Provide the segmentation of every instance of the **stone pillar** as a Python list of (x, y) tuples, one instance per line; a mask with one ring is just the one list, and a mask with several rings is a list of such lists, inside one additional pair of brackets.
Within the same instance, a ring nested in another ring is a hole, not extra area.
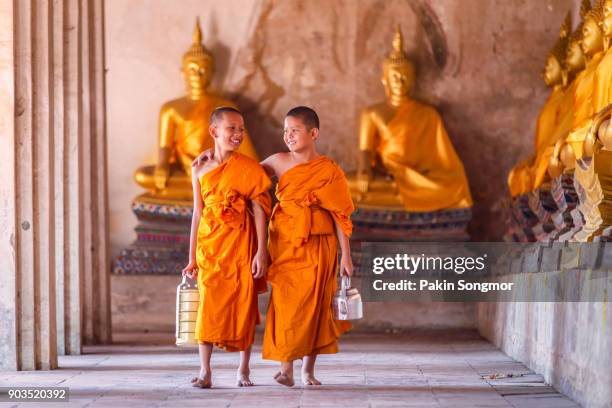
[(0, 0), (0, 109), (0, 173), (4, 179), (0, 186), (0, 342), (0, 370), (51, 369), (57, 367), (57, 354), (80, 354), (83, 342), (98, 343), (110, 341), (108, 237), (104, 76), (103, 0)]
[(17, 315), (18, 307), (16, 293), (17, 282), (16, 243), (16, 188), (15, 177), (16, 165), (15, 116), (16, 112), (15, 105), (14, 34), (13, 30), (14, 14), (13, 0), (0, 0), (0, 30), (0, 147), (0, 172), (4, 180), (0, 184), (0, 334), (0, 370), (14, 370), (18, 368), (18, 358)]
[(82, 149), (83, 159), (84, 195), (83, 200), (85, 221), (83, 242), (85, 247), (84, 266), (84, 319), (83, 323), (85, 344), (95, 344), (111, 341), (109, 252), (108, 247), (108, 203), (107, 192), (105, 108), (103, 13), (103, 0), (81, 0), (81, 72), (83, 84), (82, 122), (81, 133), (83, 137)]
[(82, 338), (83, 292), (81, 288), (83, 277), (83, 210), (82, 206), (83, 196), (82, 153), (80, 148), (82, 136), (80, 132), (81, 122), (81, 87), (80, 64), (81, 59), (80, 48), (80, 0), (65, 0), (64, 5), (64, 94), (64, 123), (65, 157), (64, 168), (66, 173), (64, 182), (65, 190), (65, 246), (67, 250), (64, 257), (63, 306), (65, 313), (57, 318), (64, 320), (63, 342), (66, 354), (80, 354), (82, 347)]

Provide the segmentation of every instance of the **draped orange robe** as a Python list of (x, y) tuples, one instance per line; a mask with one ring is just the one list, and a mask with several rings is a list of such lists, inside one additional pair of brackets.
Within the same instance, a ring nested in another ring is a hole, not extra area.
[(332, 300), (337, 287), (338, 265), (337, 255), (338, 243), (334, 225), (334, 219), (348, 237), (352, 231), (351, 213), (354, 209), (346, 179), (341, 169), (329, 158), (323, 156), (306, 163), (295, 166), (280, 177), (276, 191), (279, 202), (275, 207), (270, 223), (269, 252), (271, 259), (268, 275), (272, 290), (267, 316), (262, 358), (280, 361), (289, 361), (313, 354), (329, 354), (338, 352), (337, 340), (341, 334), (352, 327), (349, 322), (335, 320), (332, 310)]
[(594, 78), (595, 86), (593, 97), (594, 110), (594, 114), (598, 113), (612, 102), (612, 48), (609, 48), (604, 55), (597, 67)]
[(462, 208), (471, 207), (473, 203), (464, 168), (448, 136), (441, 118), (435, 109), (410, 98), (401, 105), (387, 125), (388, 131), (379, 135), (380, 141), (377, 150), (384, 165), (393, 176), (404, 203), (405, 210), (424, 212), (450, 208)]
[(550, 94), (541, 110), (537, 120), (535, 136), (535, 152), (534, 156), (519, 163), (509, 173), (507, 182), (510, 190), (511, 196), (514, 197), (532, 190), (534, 188), (535, 168), (536, 161), (549, 144), (549, 140), (554, 133), (556, 127), (558, 122), (558, 113), (560, 105), (563, 103), (564, 90), (561, 88), (555, 88)]
[(555, 128), (541, 144), (537, 150), (532, 170), (534, 179), (530, 190), (538, 189), (547, 177), (548, 165), (554, 151), (554, 145), (560, 139), (566, 137), (572, 126), (573, 118), (574, 95), (576, 88), (576, 81), (573, 81), (563, 92), (563, 97), (562, 97), (556, 113)]
[(271, 185), (270, 180), (258, 162), (234, 151), (227, 161), (200, 177), (201, 193), (204, 205), (198, 229), (196, 254), (200, 300), (197, 316), (195, 339), (199, 342), (208, 342), (230, 351), (246, 350), (253, 342), (256, 325), (260, 319), (257, 301), (257, 294), (265, 291), (265, 279), (253, 279), (251, 268), (252, 261), (257, 249), (256, 231), (253, 218), (250, 212), (250, 201), (258, 202), (269, 216), (271, 207), (271, 198), (268, 190)]
[(589, 129), (592, 117), (595, 112), (594, 107), (595, 79), (595, 73), (599, 63), (603, 56), (603, 51), (595, 55), (587, 64), (584, 70), (580, 73), (576, 79), (577, 83), (576, 90), (574, 97), (574, 118), (571, 132), (565, 141), (572, 146), (576, 159), (582, 158), (583, 152), (583, 143)]

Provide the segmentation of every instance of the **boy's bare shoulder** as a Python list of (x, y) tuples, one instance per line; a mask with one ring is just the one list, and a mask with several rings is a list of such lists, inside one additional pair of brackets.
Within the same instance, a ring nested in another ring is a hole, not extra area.
[(215, 167), (213, 162), (209, 159), (205, 158), (192, 168), (192, 176), (198, 179), (203, 175)]

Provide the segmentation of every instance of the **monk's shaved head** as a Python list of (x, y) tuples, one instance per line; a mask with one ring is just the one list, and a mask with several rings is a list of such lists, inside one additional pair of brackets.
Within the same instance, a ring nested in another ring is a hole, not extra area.
[(319, 118), (316, 112), (311, 108), (304, 106), (299, 106), (290, 110), (286, 115), (288, 117), (293, 117), (297, 118), (301, 120), (305, 126), (308, 131), (314, 128), (319, 129)]
[(210, 125), (213, 126), (217, 126), (218, 123), (223, 119), (223, 115), (227, 113), (234, 113), (239, 115), (244, 118), (241, 112), (238, 110), (232, 107), (226, 106), (222, 107), (219, 107), (214, 110), (213, 111), (210, 118)]

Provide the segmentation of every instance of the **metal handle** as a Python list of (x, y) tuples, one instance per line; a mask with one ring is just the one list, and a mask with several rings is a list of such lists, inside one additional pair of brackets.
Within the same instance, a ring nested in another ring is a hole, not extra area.
[[(193, 288), (197, 288), (197, 281), (196, 281), (193, 279), (189, 278), (185, 275), (182, 276), (182, 280), (180, 286), (180, 287), (184, 289)], [(186, 281), (189, 279), (190, 282)]]
[(341, 292), (344, 297), (346, 297), (348, 289), (350, 288), (351, 280), (349, 276), (343, 275), (341, 279)]

